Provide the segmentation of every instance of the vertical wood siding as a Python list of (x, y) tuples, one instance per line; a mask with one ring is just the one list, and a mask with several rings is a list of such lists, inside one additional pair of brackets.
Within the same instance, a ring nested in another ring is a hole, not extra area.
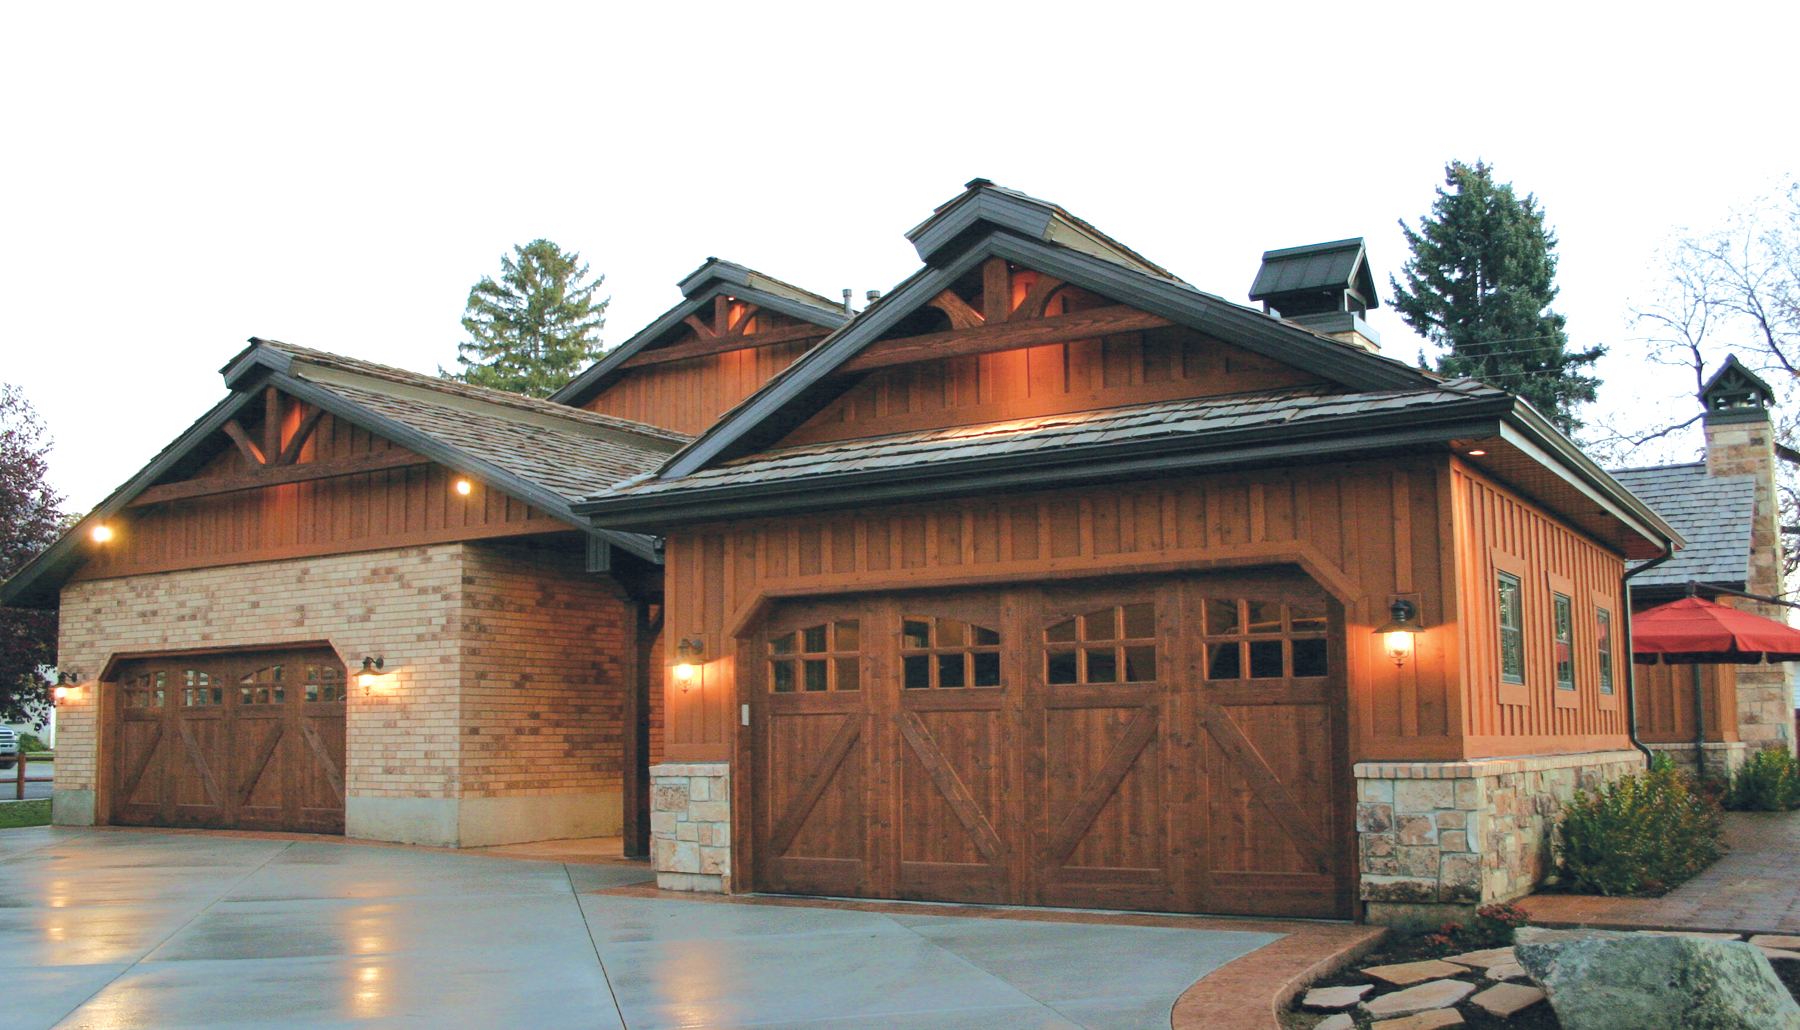
[[(1460, 461), (1451, 462), (1455, 511), (1463, 650), (1461, 672), (1467, 704), (1464, 726), (1470, 757), (1528, 753), (1562, 753), (1627, 747), (1624, 708), (1627, 655), (1622, 651), (1621, 557), (1554, 520), (1538, 507)], [(1522, 567), (1525, 671), (1524, 704), (1501, 703), (1495, 552)], [(1551, 574), (1573, 584), (1575, 680), (1578, 688), (1559, 706), (1553, 678)], [(1596, 594), (1609, 600), (1614, 622), (1614, 693), (1609, 699), (1600, 694), (1594, 610)]]
[[(667, 539), (666, 592), (670, 634), (703, 637), (708, 658), (696, 683), (685, 693), (669, 682), (666, 756), (671, 762), (729, 759), (738, 721), (733, 634), (755, 630), (759, 599), (954, 585), (973, 585), (1305, 562), (1346, 607), (1354, 751), (1356, 759), (1441, 759), (1461, 757), (1461, 698), (1454, 693), (1461, 661), (1452, 612), (1448, 519), (1439, 517), (1449, 469), (1444, 459), (1422, 458), (1398, 463), (1362, 463), (1008, 496), (730, 524), (674, 532)], [(1430, 629), (1419, 637), (1418, 658), (1399, 668), (1376, 653), (1371, 633), (1397, 595), (1416, 600)]]
[[(816, 343), (816, 339), (774, 344), (629, 369), (607, 389), (584, 406), (588, 410), (696, 435), (713, 425), (720, 416), (761, 387)], [(760, 312), (755, 317), (762, 331), (802, 325), (798, 320)], [(676, 343), (691, 343), (697, 338), (691, 334)]]
[[(564, 531), (566, 524), (477, 481), (469, 497), (453, 492), (454, 473), (420, 459), (419, 465), (340, 477), (174, 501), (129, 510), (113, 522), (116, 536), (103, 547), (89, 547), (92, 556), (74, 578), (92, 579), (518, 534)], [(392, 453), (401, 448), (351, 423), (326, 414), (299, 456), (300, 463)], [(193, 477), (232, 476), (250, 470), (239, 450), (229, 446)]]

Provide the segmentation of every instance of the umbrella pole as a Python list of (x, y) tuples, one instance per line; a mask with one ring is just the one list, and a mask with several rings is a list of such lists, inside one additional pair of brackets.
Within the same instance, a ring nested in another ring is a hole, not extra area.
[(1696, 780), (1703, 780), (1705, 776), (1704, 759), (1705, 727), (1705, 718), (1702, 673), (1700, 663), (1691, 664), (1694, 702)]

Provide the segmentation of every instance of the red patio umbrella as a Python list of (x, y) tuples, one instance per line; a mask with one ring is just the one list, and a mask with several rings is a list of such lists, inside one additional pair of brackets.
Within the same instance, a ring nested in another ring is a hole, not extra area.
[(1691, 596), (1633, 615), (1631, 628), (1633, 660), (1640, 664), (1745, 664), (1769, 662), (1800, 661), (1800, 631), (1774, 620)]

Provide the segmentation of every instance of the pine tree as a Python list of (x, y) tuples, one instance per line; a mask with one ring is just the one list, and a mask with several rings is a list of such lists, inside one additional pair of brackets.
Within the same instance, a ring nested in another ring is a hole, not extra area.
[[(8, 578), (56, 540), (72, 521), (59, 510), (62, 499), (52, 490), (46, 479), (49, 444), (41, 419), (18, 387), (0, 382), (0, 582)], [(56, 662), (57, 612), (0, 607), (0, 721), (29, 721), (41, 727), (49, 714), (47, 684), (38, 671)]]
[(564, 253), (557, 244), (544, 238), (513, 247), (513, 254), (502, 258), (502, 274), (498, 281), (485, 275), (470, 291), (461, 323), (472, 339), (459, 345), (457, 359), (463, 371), (452, 373), (440, 368), (440, 374), (473, 384), (542, 397), (554, 392), (599, 356), (603, 348), (598, 336), (609, 299), (593, 299), (605, 276), (587, 282), (588, 269), (577, 252)]
[(1571, 434), (1583, 424), (1573, 414), (1577, 405), (1594, 401), (1600, 380), (1581, 373), (1605, 352), (1604, 346), (1571, 353), (1563, 316), (1548, 308), (1555, 298), (1556, 240), (1534, 195), (1516, 196), (1512, 184), (1495, 182), (1491, 164), (1449, 163), (1429, 216), (1420, 219), (1417, 232), (1400, 223), (1412, 253), (1403, 270), (1405, 286), (1390, 278), (1396, 309), (1414, 330), (1448, 351), (1437, 363), (1441, 375), (1473, 377), (1522, 396), (1564, 432)]

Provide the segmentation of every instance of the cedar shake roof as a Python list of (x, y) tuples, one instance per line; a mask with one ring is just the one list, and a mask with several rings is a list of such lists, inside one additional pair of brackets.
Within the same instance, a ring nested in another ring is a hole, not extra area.
[(1312, 387), (1162, 402), (782, 448), (708, 468), (676, 480), (651, 480), (610, 490), (608, 496), (660, 494), (806, 478), (915, 468), (928, 463), (935, 475), (957, 462), (1000, 456), (1014, 457), (1123, 443), (1143, 443), (1175, 437), (1198, 438), (1231, 432), (1294, 431), (1352, 416), (1419, 411), (1476, 398), (1505, 399), (1505, 392), (1464, 379), (1447, 388), (1391, 393), (1328, 393), (1325, 388)]
[(1705, 462), (1678, 465), (1617, 470), (1610, 474), (1656, 511), (1689, 542), (1668, 561), (1631, 579), (1634, 588), (1683, 587), (1690, 581), (1710, 582), (1742, 588), (1748, 573), (1754, 506), (1755, 476), (1709, 476)]

